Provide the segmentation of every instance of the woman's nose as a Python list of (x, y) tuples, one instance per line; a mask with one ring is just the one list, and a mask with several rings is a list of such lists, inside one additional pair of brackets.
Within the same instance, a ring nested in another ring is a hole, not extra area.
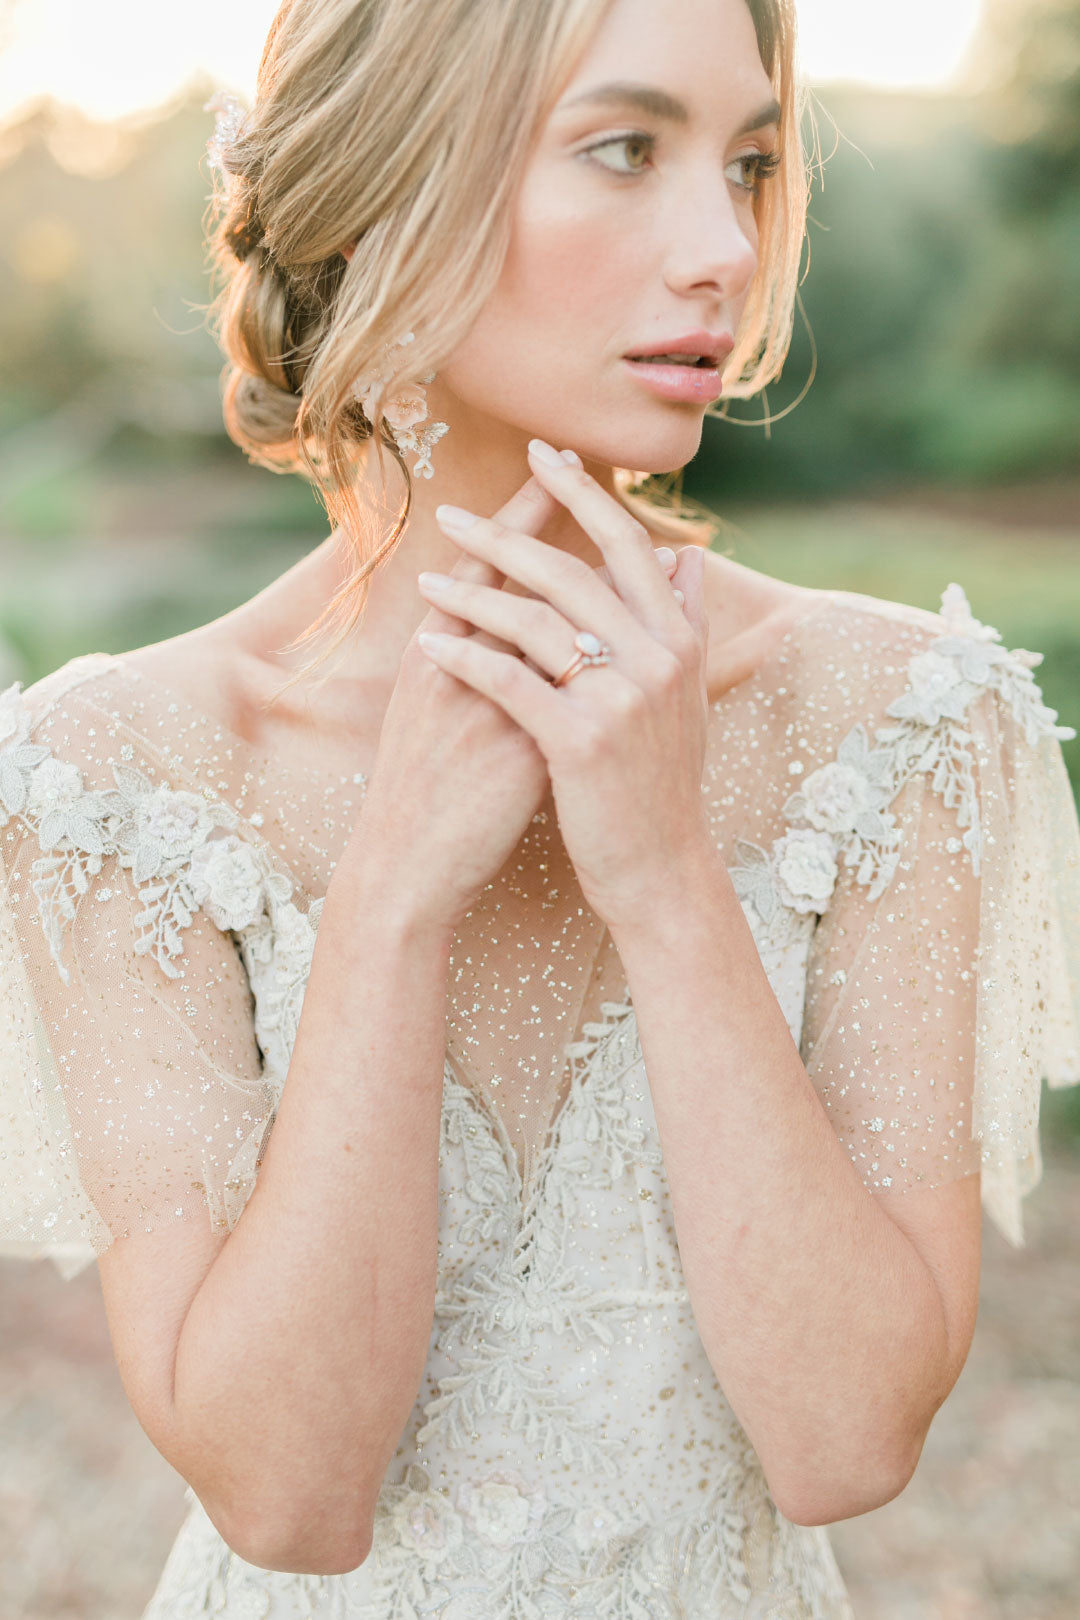
[(712, 186), (696, 188), (688, 197), (678, 219), (670, 218), (667, 260), (667, 280), (672, 290), (679, 293), (712, 292), (725, 302), (737, 300), (745, 294), (757, 267), (758, 257), (753, 217), (748, 210), (738, 209), (725, 182), (721, 187)]

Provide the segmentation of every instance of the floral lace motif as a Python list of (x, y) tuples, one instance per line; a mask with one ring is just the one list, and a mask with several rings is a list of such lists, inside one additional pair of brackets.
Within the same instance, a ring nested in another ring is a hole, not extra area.
[(942, 594), (942, 615), (947, 631), (909, 661), (907, 690), (885, 710), (900, 724), (876, 729), (873, 748), (862, 723), (854, 725), (839, 747), (836, 759), (815, 770), (783, 807), (791, 827), (766, 850), (748, 840), (738, 839), (731, 877), (739, 898), (750, 901), (764, 923), (771, 923), (780, 906), (797, 913), (824, 913), (834, 892), (841, 859), (875, 900), (889, 886), (900, 858), (901, 838), (889, 806), (912, 776), (929, 771), (932, 787), (957, 814), (957, 827), (966, 830), (954, 850), (967, 849), (975, 875), (979, 875), (982, 842), (971, 735), (963, 723), (970, 705), (986, 690), (998, 691), (1033, 744), (1042, 733), (1064, 739), (1076, 737), (1075, 728), (1055, 724), (1058, 713), (1045, 705), (1031, 672), (1044, 655), (997, 646), (999, 631), (974, 619), (963, 588), (954, 582)]
[(559, 1503), (509, 1469), (459, 1488), (456, 1503), (446, 1494), (432, 1489), (424, 1470), (412, 1465), (401, 1485), (384, 1489), (370, 1562), (379, 1605), (370, 1612), (394, 1620), (435, 1612), (444, 1620), (535, 1620), (567, 1616), (603, 1620), (672, 1620), (689, 1613), (736, 1616), (751, 1595), (742, 1554), (745, 1517), (731, 1506), (739, 1491), (738, 1481), (725, 1477), (714, 1497), (699, 1510), (665, 1526), (623, 1526), (605, 1508)]
[(781, 1518), (764, 1492), (729, 1471), (698, 1508), (662, 1525), (624, 1525), (604, 1507), (560, 1502), (510, 1468), (461, 1485), (453, 1496), (433, 1488), (425, 1470), (410, 1464), (400, 1485), (383, 1487), (371, 1554), (361, 1569), (341, 1577), (319, 1577), (266, 1572), (227, 1550), (196, 1500), (158, 1591), (169, 1607), (152, 1600), (144, 1620), (190, 1620), (209, 1615), (261, 1620), (278, 1611), (275, 1598), (288, 1599), (290, 1614), (315, 1614), (333, 1620), (569, 1620), (684, 1620), (689, 1614), (716, 1620), (794, 1620), (851, 1614), (824, 1532), (801, 1530)]
[(256, 1032), (273, 1073), (283, 1080), (295, 1032), (322, 902), (316, 901), (305, 915), (292, 902), (292, 879), (274, 866), (267, 853), (236, 834), (242, 818), (226, 804), (211, 797), (158, 784), (129, 764), (111, 763), (115, 789), (89, 791), (77, 766), (52, 758), (48, 746), (30, 744), (31, 717), (18, 683), (0, 694), (0, 828), (16, 815), (37, 836), (43, 855), (32, 864), (32, 880), (44, 932), (64, 983), (71, 979), (62, 955), (64, 926), (74, 919), (77, 903), (110, 855), (130, 873), (142, 908), (136, 918), (136, 954), (151, 954), (165, 975), (175, 979), (184, 974), (174, 960), (183, 954), (183, 933), (201, 908), (217, 927), (236, 933), (257, 995)]
[[(611, 1188), (631, 1165), (660, 1167), (660, 1147), (647, 1141), (643, 1124), (631, 1118), (621, 1080), (641, 1055), (630, 1001), (602, 1004), (602, 1021), (585, 1024), (583, 1038), (567, 1047), (571, 1063), (569, 1096), (559, 1112), (534, 1193), (523, 1208), (516, 1159), (499, 1126), (448, 1069), (444, 1085), (443, 1140), (466, 1146), (466, 1191), (478, 1208), (466, 1218), (461, 1232), (502, 1238), (495, 1262), (473, 1266), (464, 1280), (450, 1281), (436, 1292), (435, 1318), (448, 1324), (440, 1342), (461, 1368), (440, 1381), (439, 1393), (424, 1406), (425, 1423), (415, 1437), (421, 1445), (443, 1431), (452, 1445), (461, 1445), (487, 1410), (505, 1415), (511, 1428), (561, 1460), (614, 1476), (619, 1472), (616, 1447), (599, 1439), (521, 1358), (537, 1334), (552, 1332), (612, 1344), (616, 1322), (630, 1319), (646, 1305), (668, 1302), (655, 1291), (614, 1290), (599, 1292), (576, 1275), (569, 1260), (570, 1230), (585, 1189)], [(685, 1290), (677, 1290), (671, 1300), (689, 1298)]]

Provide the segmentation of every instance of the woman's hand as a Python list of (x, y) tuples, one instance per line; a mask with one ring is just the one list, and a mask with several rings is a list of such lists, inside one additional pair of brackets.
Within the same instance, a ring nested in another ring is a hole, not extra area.
[[(342, 882), (353, 882), (358, 871), (414, 920), (453, 929), (508, 858), (549, 791), (547, 765), (533, 740), (496, 704), (439, 670), (420, 648), (415, 634), (406, 646), (380, 731), (378, 749), (358, 821), (351, 836)], [(520, 531), (538, 530), (555, 513), (556, 501), (531, 477), (496, 516)], [(417, 627), (504, 657), (505, 644), (464, 622), (448, 609), (433, 608)], [(505, 576), (495, 567), (465, 552), (457, 558), (452, 575), (458, 589), (499, 591)]]
[[(703, 588), (703, 558), (698, 547), (684, 546), (669, 580), (645, 529), (581, 468), (560, 459), (550, 447), (533, 440), (529, 453), (535, 476), (552, 497), (567, 507), (604, 556), (607, 581), (586, 562), (500, 521), (440, 508), (436, 514), (445, 532), (461, 547), (529, 590), (530, 597), (459, 579), (441, 587), (419, 577), (426, 598), (522, 652), (530, 662), (471, 637), (424, 636), (420, 644), (439, 667), (497, 704), (536, 744), (550, 775), (562, 835), (588, 902), (613, 930), (635, 923), (712, 849), (701, 793), (707, 726), (706, 662), (708, 630)], [(551, 685), (575, 656), (574, 637), (580, 629), (590, 631), (612, 650), (608, 665), (584, 668), (559, 688)]]
[[(339, 863), (342, 884), (354, 881), (357, 870), (411, 916), (444, 927), (454, 927), (506, 861), (550, 789), (546, 763), (534, 740), (497, 704), (439, 668), (420, 650), (415, 636), (406, 647), (381, 729), (376, 760), (348, 849), (349, 859)], [(495, 517), (513, 531), (536, 532), (556, 513), (558, 501), (531, 477)], [(433, 607), (417, 628), (509, 656), (517, 650), (457, 617), (448, 603), (445, 611)], [(497, 568), (465, 551), (458, 558), (450, 576), (461, 590), (488, 590), (498, 597), (505, 577)], [(675, 566), (675, 554), (668, 552), (668, 566)]]

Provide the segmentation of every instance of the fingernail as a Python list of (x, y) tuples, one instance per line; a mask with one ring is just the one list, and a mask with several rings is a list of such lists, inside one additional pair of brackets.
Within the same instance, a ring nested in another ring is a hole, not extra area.
[(580, 457), (572, 449), (564, 449), (561, 453), (561, 460), (569, 464), (578, 466), (579, 468), (583, 467), (583, 463)]
[(559, 453), (550, 445), (540, 439), (534, 439), (529, 442), (529, 451), (535, 458), (543, 464), (553, 466), (562, 464)]
[(430, 590), (442, 590), (454, 584), (452, 577), (441, 573), (429, 571), (421, 571), (418, 576), (418, 584)]
[(425, 632), (419, 632), (417, 638), (420, 645), (427, 651), (438, 651), (443, 644), (454, 638), (441, 633)]
[(435, 513), (436, 518), (442, 527), (451, 530), (461, 530), (471, 526), (477, 521), (477, 514), (468, 511), (451, 505), (444, 504), (437, 507)]
[(666, 546), (662, 546), (656, 549), (655, 554), (657, 560), (665, 566), (676, 561), (676, 552), (671, 548)]
[(676, 588), (673, 592), (676, 601), (681, 605), (683, 605), (685, 601), (685, 596), (683, 592)]

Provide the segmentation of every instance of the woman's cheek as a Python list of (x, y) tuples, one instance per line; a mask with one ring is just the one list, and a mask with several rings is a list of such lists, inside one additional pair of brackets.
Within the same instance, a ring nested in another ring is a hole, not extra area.
[(610, 332), (624, 325), (629, 286), (628, 242), (585, 214), (548, 213), (520, 221), (496, 288), (459, 357), (483, 358), (491, 366), (510, 351), (541, 365), (558, 357), (558, 372), (566, 378), (575, 364), (601, 358)]
[(594, 302), (602, 301), (609, 318), (618, 314), (609, 301), (613, 287), (622, 287), (624, 298), (634, 261), (628, 256), (635, 239), (625, 204), (620, 211), (596, 205), (596, 200), (534, 197), (532, 206), (521, 209), (506, 265), (508, 281), (516, 300), (534, 309), (551, 300), (567, 314), (574, 308), (589, 310)]

